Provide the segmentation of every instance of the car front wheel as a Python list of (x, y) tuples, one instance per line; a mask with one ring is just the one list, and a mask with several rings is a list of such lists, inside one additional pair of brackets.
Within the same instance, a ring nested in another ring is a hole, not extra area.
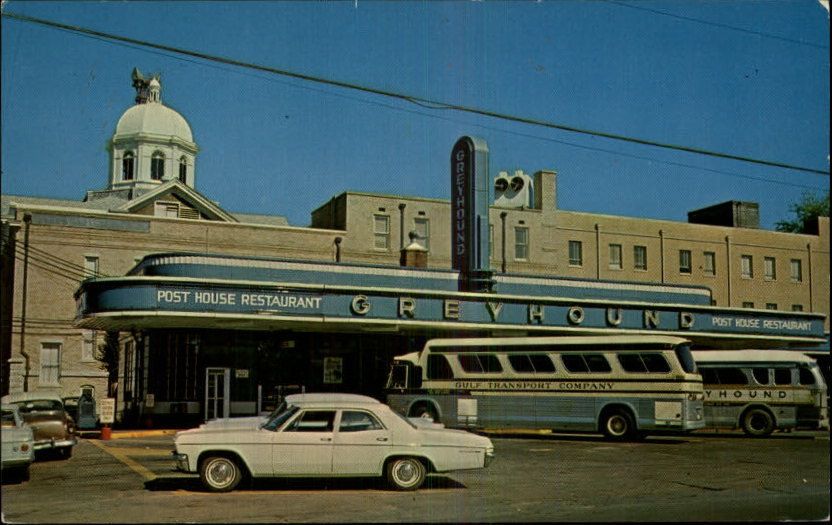
[(387, 478), (392, 487), (398, 490), (416, 490), (421, 486), (425, 479), (426, 475), (426, 471), (425, 467), (421, 461), (415, 458), (406, 457), (404, 458), (397, 458), (388, 462), (387, 467)]
[(242, 474), (240, 468), (234, 460), (226, 457), (218, 456), (213, 456), (205, 459), (202, 463), (200, 470), (200, 479), (202, 483), (209, 491), (216, 492), (225, 492), (233, 490), (241, 480)]

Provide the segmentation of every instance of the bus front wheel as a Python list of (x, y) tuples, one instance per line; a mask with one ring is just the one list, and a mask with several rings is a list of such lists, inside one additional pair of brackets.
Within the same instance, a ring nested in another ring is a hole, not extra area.
[(742, 429), (747, 435), (755, 437), (764, 437), (770, 435), (774, 429), (775, 424), (772, 416), (767, 410), (760, 408), (752, 408), (745, 412), (742, 419)]
[(417, 417), (431, 420), (438, 423), (438, 416), (435, 410), (432, 405), (424, 404), (420, 404), (411, 409), (411, 417)]
[(628, 439), (636, 435), (636, 431), (635, 424), (632, 417), (629, 412), (623, 409), (613, 409), (606, 412), (601, 419), (601, 429), (604, 435), (609, 439), (620, 440)]

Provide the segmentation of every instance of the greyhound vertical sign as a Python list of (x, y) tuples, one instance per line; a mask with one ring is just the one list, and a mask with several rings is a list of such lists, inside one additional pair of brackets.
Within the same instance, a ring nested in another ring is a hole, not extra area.
[(451, 157), (451, 239), (452, 267), (460, 272), (460, 289), (470, 291), (484, 291), (490, 288), (490, 281), (488, 199), (488, 148), (486, 142), (479, 138), (464, 136), (457, 141), (452, 150)]

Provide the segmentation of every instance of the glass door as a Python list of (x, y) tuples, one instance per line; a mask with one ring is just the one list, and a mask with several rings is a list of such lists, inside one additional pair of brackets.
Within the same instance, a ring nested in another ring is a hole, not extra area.
[(229, 413), (230, 395), (230, 368), (206, 368), (205, 399), (205, 405), (204, 414), (205, 420), (228, 417)]

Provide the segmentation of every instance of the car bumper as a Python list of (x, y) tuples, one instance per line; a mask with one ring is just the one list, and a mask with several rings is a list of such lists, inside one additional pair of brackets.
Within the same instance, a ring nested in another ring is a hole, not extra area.
[(33, 462), (33, 458), (30, 456), (20, 456), (22, 457), (8, 458), (3, 458), (1, 466), (2, 470), (13, 469), (21, 468), (26, 467)]
[(180, 454), (173, 450), (172, 456), (175, 463), (176, 469), (183, 472), (191, 472), (189, 466), (188, 458), (187, 454)]
[(489, 450), (486, 450), (484, 458), (484, 467), (488, 467), (493, 461), (495, 455), (493, 449)]
[(58, 448), (71, 447), (77, 444), (77, 438), (73, 437), (69, 439), (56, 439), (54, 438), (47, 440), (36, 441), (33, 446), (33, 449), (37, 451), (40, 450), (53, 449)]

